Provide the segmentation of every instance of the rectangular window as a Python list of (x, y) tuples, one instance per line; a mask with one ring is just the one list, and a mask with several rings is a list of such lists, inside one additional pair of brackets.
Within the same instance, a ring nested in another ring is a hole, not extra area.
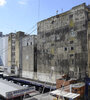
[(69, 15), (69, 19), (72, 19), (73, 17), (73, 15)]
[(15, 71), (13, 70), (11, 70), (11, 74), (15, 74)]
[(70, 54), (70, 57), (73, 57), (73, 54)]
[(31, 44), (32, 46), (32, 41)]
[(12, 46), (12, 51), (15, 51), (15, 46)]
[(74, 59), (72, 59), (72, 64), (74, 64)]
[(70, 44), (73, 44), (73, 41), (70, 41)]
[(74, 50), (74, 47), (71, 47), (71, 50)]
[(14, 56), (15, 56), (15, 52), (13, 50), (11, 55)]
[(27, 45), (28, 47), (28, 42)]
[(67, 47), (65, 47), (64, 50), (67, 51)]

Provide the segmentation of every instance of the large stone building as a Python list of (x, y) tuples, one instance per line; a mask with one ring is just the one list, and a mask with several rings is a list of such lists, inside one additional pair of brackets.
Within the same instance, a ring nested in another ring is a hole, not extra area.
[[(49, 18), (45, 20), (39, 22), (37, 28), (38, 26), (38, 36), (37, 41), (38, 39), (37, 46), (37, 72), (40, 76), (39, 79), (43, 81), (48, 80), (46, 81), (51, 81), (49, 80), (50, 72), (55, 82), (56, 77), (57, 78), (61, 76), (59, 75), (65, 74), (69, 74), (71, 78), (72, 77), (76, 77), (79, 78), (84, 77), (89, 67), (89, 75), (90, 73), (90, 6), (86, 6), (85, 2), (84, 4), (79, 5), (66, 12)], [(53, 74), (52, 72), (53, 70)]]
[(9, 34), (8, 45), (8, 67), (12, 68), (11, 69), (11, 74), (15, 74), (16, 69), (20, 71), (21, 63), (21, 57), (20, 59), (21, 56), (20, 51), (21, 53), (20, 49), (21, 50), (20, 48), (22, 44), (21, 41), (24, 36), (24, 32), (18, 31), (20, 32), (15, 33), (11, 33)]
[(22, 39), (22, 77), (27, 78), (35, 79), (36, 78), (37, 66), (37, 47), (36, 49), (37, 43), (37, 36), (35, 35), (28, 35)]

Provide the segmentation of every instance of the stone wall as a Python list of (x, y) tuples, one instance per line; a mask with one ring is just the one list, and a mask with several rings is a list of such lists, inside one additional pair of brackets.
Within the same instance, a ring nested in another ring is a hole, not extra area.
[(85, 72), (86, 72), (88, 56), (87, 55), (87, 19), (87, 14), (85, 8), (86, 8), (85, 4), (84, 4), (74, 7), (70, 10), (66, 12), (52, 17), (42, 21), (38, 23), (37, 28), (38, 26), (38, 31), (37, 54), (37, 72), (46, 74), (48, 73), (50, 74), (53, 67), (54, 74), (60, 74), (58, 75), (66, 74), (70, 74), (71, 77), (81, 77), (85, 76)]

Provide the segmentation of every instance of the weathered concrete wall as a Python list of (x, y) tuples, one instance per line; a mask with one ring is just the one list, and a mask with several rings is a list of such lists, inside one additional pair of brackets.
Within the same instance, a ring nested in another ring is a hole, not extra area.
[(11, 70), (11, 74), (15, 74), (15, 48), (16, 34), (15, 33), (11, 33), (9, 34), (8, 43), (8, 67), (12, 68), (11, 69), (10, 72)]
[(11, 66), (11, 36), (9, 34), (8, 43), (8, 66)]
[(22, 55), (20, 55), (20, 50), (21, 46), (20, 48), (21, 44), (21, 40), (24, 36), (24, 32), (18, 31), (20, 32), (15, 33), (11, 33), (9, 34), (8, 43), (8, 66), (11, 67), (11, 74), (15, 74), (15, 66), (19, 67), (16, 69), (19, 69), (21, 62), (19, 61)]
[(36, 61), (35, 57), (36, 57), (35, 53), (35, 49), (37, 41), (37, 37), (34, 35), (30, 36), (25, 36), (27, 37), (23, 38), (22, 43), (22, 67), (23, 65), (22, 72), (22, 77), (30, 78), (33, 79), (34, 77), (34, 72), (37, 70), (35, 70), (37, 66), (36, 67), (36, 63), (35, 59)]
[(87, 71), (90, 79), (90, 5), (89, 5), (87, 10), (88, 12), (88, 23), (87, 27), (88, 27), (87, 33), (88, 33), (87, 37), (88, 41), (88, 46), (87, 44), (88, 48), (88, 67)]
[(20, 53), (22, 49), (21, 46), (22, 48), (22, 42), (21, 42), (24, 36), (26, 36), (23, 34), (25, 33), (20, 31), (16, 33), (16, 37), (15, 50), (15, 64), (19, 69), (19, 66), (22, 66), (20, 65), (21, 63), (20, 59), (22, 58), (22, 54), (20, 54)]
[(88, 23), (88, 72), (90, 78), (90, 20)]
[(63, 13), (64, 14), (57, 15), (42, 21), (38, 23), (38, 31), (37, 54), (37, 71), (40, 73), (45, 73), (43, 74), (50, 73), (51, 73), (52, 67), (54, 67), (54, 73), (57, 74), (61, 75), (62, 74), (67, 74), (69, 73), (71, 77), (83, 77), (83, 74), (84, 76), (86, 71), (87, 65), (87, 59), (88, 61), (87, 52), (87, 27), (86, 29), (87, 23), (87, 15), (85, 9), (85, 4), (84, 4), (77, 6), (73, 8), (67, 12)]
[[(14, 61), (15, 55), (15, 37), (16, 39), (15, 35), (16, 37), (15, 33), (11, 33), (9, 34), (8, 43), (8, 66), (15, 66), (15, 59)], [(14, 50), (13, 48), (14, 46)]]

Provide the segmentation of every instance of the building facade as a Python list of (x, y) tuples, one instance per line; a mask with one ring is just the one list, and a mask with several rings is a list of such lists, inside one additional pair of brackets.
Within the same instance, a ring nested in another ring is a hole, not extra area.
[[(66, 12), (52, 17), (45, 20), (39, 22), (37, 26), (38, 28), (37, 48), (37, 70), (39, 79), (43, 80), (41, 81), (46, 81), (44, 80), (50, 81), (50, 80), (49, 76), (53, 76), (52, 77), (54, 81), (62, 75), (65, 74), (69, 74), (71, 78), (72, 77), (81, 78), (85, 77), (85, 75), (89, 67), (89, 72), (90, 70), (90, 47), (89, 49), (90, 43), (90, 35), (89, 37), (90, 31), (90, 12), (90, 8), (88, 5), (87, 7), (85, 3), (80, 5), (79, 5)], [(51, 75), (50, 74), (51, 72)]]
[(16, 68), (17, 66), (17, 70), (20, 71), (21, 62), (20, 61), (21, 54), (20, 53), (21, 48), (20, 50), (21, 42), (21, 41), (24, 35), (24, 32), (18, 31), (20, 32), (15, 33), (11, 33), (9, 34), (8, 45), (8, 67), (12, 68), (11, 69), (11, 74), (15, 74)]
[(87, 8), (88, 14), (88, 27), (87, 25), (88, 29), (88, 31), (87, 32), (88, 34), (87, 38), (88, 36), (88, 73), (90, 78), (90, 12), (89, 8), (90, 10), (90, 5), (88, 10)]
[(16, 38), (15, 49), (15, 53), (16, 51), (15, 56), (15, 64), (17, 67), (19, 72), (19, 76), (21, 76), (22, 72), (22, 40), (25, 36), (24, 32), (20, 31), (19, 30), (16, 34)]
[(3, 36), (1, 33), (0, 37), (1, 35), (0, 40), (0, 66), (6, 67), (7, 66), (8, 66), (7, 60), (8, 62), (7, 57), (8, 59), (8, 36)]
[(3, 51), (3, 43), (2, 39), (3, 41), (2, 37), (2, 33), (0, 33), (0, 66), (3, 66), (3, 59), (2, 61), (3, 57), (2, 53)]
[(2, 37), (3, 41), (3, 54), (2, 52), (3, 56), (3, 63), (4, 67), (7, 67), (8, 65), (8, 36), (4, 36)]
[(16, 39), (15, 41), (16, 37), (16, 34), (14, 33), (10, 33), (9, 35), (8, 44), (8, 48), (9, 46), (8, 51), (8, 55), (9, 53), (8, 58), (8, 66), (15, 66), (15, 43)]
[(36, 78), (35, 74), (36, 76), (37, 68), (37, 36), (35, 35), (28, 35), (22, 39), (22, 77), (27, 78), (35, 79)]
[(8, 45), (8, 67), (12, 68), (11, 69), (11, 73), (14, 74), (15, 72), (15, 48), (16, 34), (15, 33), (11, 33), (9, 34)]

